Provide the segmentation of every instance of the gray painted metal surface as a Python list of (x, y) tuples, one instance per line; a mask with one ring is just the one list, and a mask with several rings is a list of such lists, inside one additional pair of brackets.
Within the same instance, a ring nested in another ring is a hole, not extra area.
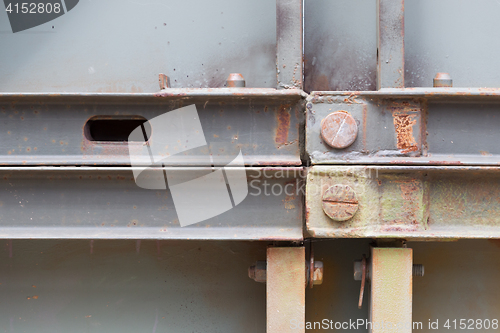
[(303, 0), (276, 0), (277, 27), (277, 53), (276, 57), (278, 89), (283, 88), (294, 88), (303, 89), (303, 49), (302, 44), (303, 29), (302, 25), (303, 15)]
[[(456, 87), (500, 87), (500, 81), (497, 74), (500, 49), (495, 42), (500, 9), (496, 0), (480, 0), (476, 1), (458, 0), (405, 0), (404, 22), (405, 66), (405, 87), (432, 87), (434, 75), (439, 72), (449, 72)], [(323, 90), (334, 91), (338, 90), (351, 91), (376, 90), (377, 54), (376, 1), (352, 0), (329, 1), (325, 0), (305, 0), (305, 37), (304, 41), (305, 63), (305, 90), (309, 92)]]
[(266, 332), (266, 286), (250, 280), (246, 273), (248, 265), (267, 254), (265, 242), (223, 242), (131, 240), (124, 241), (97, 240), (92, 243), (88, 240), (15, 240), (2, 243), (0, 254), (0, 294), (2, 301), (0, 316), (0, 330), (8, 332), (93, 332), (97, 333), (124, 332)]
[(13, 34), (5, 10), (0, 10), (0, 44), (9, 46), (0, 48), (0, 92), (154, 92), (158, 90), (158, 73), (170, 75), (172, 87), (222, 87), (229, 73), (236, 72), (242, 73), (249, 87), (276, 87), (276, 6), (274, 2), (263, 0), (249, 2), (245, 1), (222, 0), (205, 2), (154, 1), (132, 1), (110, 0), (100, 1), (80, 0), (77, 6), (57, 19), (31, 29)]
[[(303, 123), (303, 94), (300, 90), (250, 89), (221, 88), (217, 89), (168, 89), (154, 94), (0, 94), (0, 122), (2, 126), (0, 133), (0, 164), (7, 165), (131, 165), (127, 142), (92, 141), (85, 132), (85, 124), (93, 117), (115, 120), (130, 117), (142, 117), (149, 120), (164, 113), (187, 105), (196, 104), (202, 127), (208, 144), (222, 144), (232, 152), (242, 151), (246, 165), (300, 165), (301, 128)], [(192, 165), (207, 166), (205, 157), (209, 152), (198, 149), (175, 155), (165, 160), (165, 165), (182, 166)], [(173, 147), (165, 147), (165, 154), (174, 155)], [(106, 127), (105, 131), (113, 132), (117, 124)], [(152, 141), (156, 128), (152, 128)]]
[(404, 0), (377, 0), (377, 89), (386, 88), (400, 88), (404, 87), (404, 74), (405, 76), (404, 65), (405, 61), (404, 56), (405, 52), (404, 47), (404, 19), (405, 15), (404, 4)]
[[(313, 164), (389, 164), (405, 163), (437, 165), (446, 164), (485, 165), (497, 165), (500, 161), (500, 151), (496, 143), (499, 138), (497, 129), (500, 124), (497, 111), (500, 100), (498, 89), (430, 88), (409, 88), (405, 89), (384, 89), (374, 92), (313, 92), (308, 99), (306, 119), (306, 149)], [(321, 135), (321, 121), (331, 113), (340, 110), (348, 111), (355, 119), (359, 129), (356, 141), (350, 146), (344, 149), (335, 149), (323, 142)]]
[[(46, 167), (20, 167), (16, 168), (0, 168), (1, 197), (0, 239), (23, 238), (37, 239), (45, 238), (110, 239), (178, 239), (263, 240), (301, 240), (303, 227), (301, 168), (245, 168), (249, 185), (248, 194), (242, 203), (222, 214), (193, 225), (181, 228), (170, 191), (142, 189), (135, 184), (132, 168)], [(184, 182), (211, 171), (210, 168), (168, 168), (169, 178)], [(205, 188), (200, 183), (199, 192), (210, 193), (210, 188)], [(197, 202), (193, 200), (192, 209), (204, 209), (197, 206)], [(163, 178), (157, 181), (165, 182)]]
[(498, 37), (500, 8), (496, 0), (479, 0), (475, 1), (459, 0), (405, 0), (405, 86), (410, 87), (432, 87), (432, 78), (439, 72), (447, 72), (452, 76), (454, 87), (500, 87), (500, 79), (497, 74), (500, 69), (498, 61), (500, 54), (500, 49), (496, 41)]
[(304, 91), (337, 90), (351, 90), (356, 91), (376, 89), (377, 62), (376, 57), (377, 44), (376, 35), (376, 2), (361, 0), (340, 0), (336, 1), (324, 0), (305, 0), (304, 5)]

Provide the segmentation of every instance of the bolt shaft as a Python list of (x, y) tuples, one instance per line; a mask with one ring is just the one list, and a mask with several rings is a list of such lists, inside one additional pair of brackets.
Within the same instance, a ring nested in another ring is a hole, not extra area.
[(423, 277), (424, 275), (424, 265), (420, 264), (414, 264), (412, 270), (412, 275), (414, 276)]

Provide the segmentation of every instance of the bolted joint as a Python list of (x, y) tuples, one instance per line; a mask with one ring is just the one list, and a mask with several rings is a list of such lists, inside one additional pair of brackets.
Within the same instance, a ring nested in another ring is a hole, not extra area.
[[(363, 280), (362, 279), (363, 269), (363, 265), (362, 260), (358, 260), (354, 261), (354, 280), (359, 281)], [(414, 264), (412, 270), (412, 275), (418, 277), (423, 277), (424, 275), (424, 265), (420, 264)], [(371, 280), (371, 275), (370, 264), (369, 262), (366, 266), (365, 275), (366, 273), (366, 278), (367, 280)]]
[[(312, 288), (313, 285), (318, 285), (322, 284), (323, 280), (323, 261), (315, 261), (313, 266), (312, 273), (309, 267), (309, 263), (306, 262), (306, 286), (310, 286)], [(257, 261), (256, 263), (248, 268), (248, 276), (255, 281), (262, 283), (266, 283), (267, 277), (267, 261)]]
[(333, 220), (339, 222), (347, 221), (353, 217), (358, 208), (358, 201), (356, 197), (356, 194), (352, 188), (348, 185), (337, 184), (330, 187), (323, 193), (322, 200), (322, 207), (325, 214)]
[(243, 74), (237, 73), (230, 73), (226, 81), (226, 87), (231, 88), (241, 87), (245, 87), (245, 80), (242, 75)]

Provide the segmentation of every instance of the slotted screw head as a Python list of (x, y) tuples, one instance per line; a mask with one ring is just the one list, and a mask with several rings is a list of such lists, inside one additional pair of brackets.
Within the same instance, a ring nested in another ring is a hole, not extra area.
[(341, 149), (348, 147), (355, 141), (358, 133), (358, 127), (354, 118), (350, 114), (345, 111), (338, 111), (330, 114), (321, 121), (321, 135), (326, 144), (334, 148)]
[(323, 194), (322, 201), (322, 206), (325, 214), (335, 221), (340, 222), (346, 221), (352, 218), (358, 209), (358, 201), (354, 191), (349, 185), (333, 185), (326, 190)]

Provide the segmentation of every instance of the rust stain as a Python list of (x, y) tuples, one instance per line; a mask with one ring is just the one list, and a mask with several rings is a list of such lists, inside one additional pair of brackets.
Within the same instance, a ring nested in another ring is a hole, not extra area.
[(401, 195), (403, 199), (403, 210), (406, 217), (408, 221), (415, 225), (419, 225), (418, 224), (415, 208), (415, 205), (419, 204), (415, 201), (417, 195), (420, 190), (420, 183), (415, 180), (409, 180), (411, 181), (404, 182), (400, 184), (401, 191)]
[(397, 148), (403, 151), (401, 153), (407, 153), (418, 150), (417, 142), (415, 140), (413, 133), (413, 127), (416, 123), (415, 115), (404, 114), (398, 113), (393, 113), (393, 120), (395, 128), (397, 141)]
[(284, 144), (288, 141), (288, 135), (290, 124), (290, 111), (289, 113), (290, 105), (288, 104), (280, 105), (277, 115), (277, 123), (278, 125), (276, 129), (275, 140), (276, 143), (281, 145)]
[(284, 205), (286, 210), (295, 209), (296, 207), (294, 203), (295, 197), (295, 196), (287, 196), (284, 200)]

